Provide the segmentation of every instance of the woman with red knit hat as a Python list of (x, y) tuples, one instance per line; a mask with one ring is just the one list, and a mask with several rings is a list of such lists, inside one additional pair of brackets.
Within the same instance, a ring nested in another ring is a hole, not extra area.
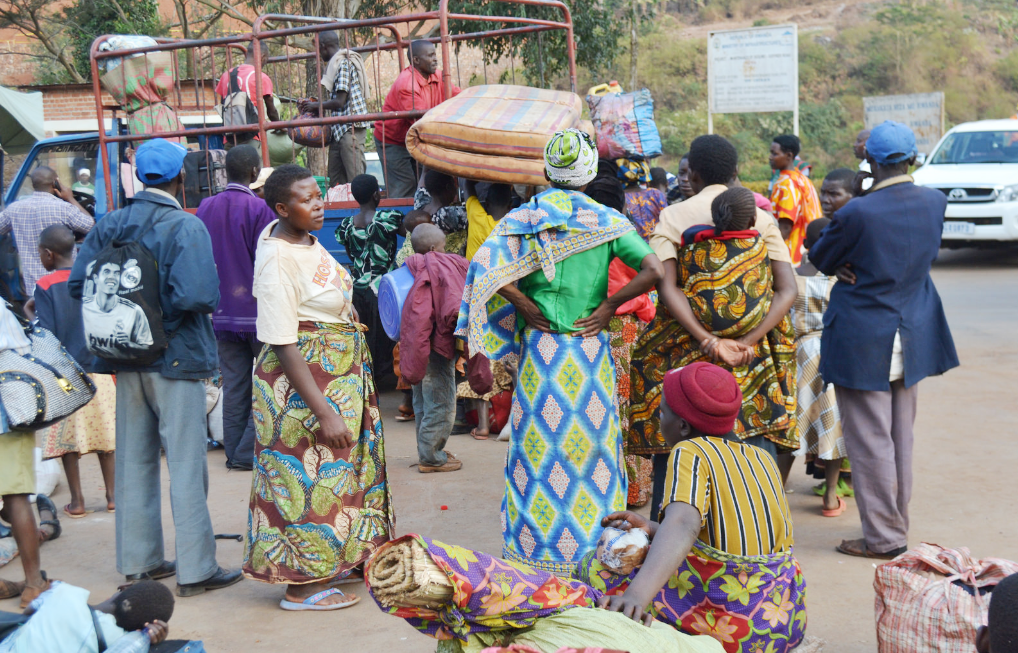
[(665, 374), (661, 410), (661, 433), (670, 446), (665, 497), (656, 523), (630, 511), (613, 513), (601, 521), (604, 527), (643, 529), (653, 541), (643, 565), (627, 576), (612, 574), (590, 552), (579, 565), (580, 579), (605, 593), (599, 605), (648, 624), (655, 618), (692, 635), (708, 634), (718, 639), (729, 653), (740, 651), (790, 651), (802, 641), (806, 625), (804, 577), (792, 553), (792, 524), (780, 474), (773, 458), (759, 447), (741, 442), (733, 431), (742, 403), (741, 389), (731, 373), (711, 363), (698, 362)]

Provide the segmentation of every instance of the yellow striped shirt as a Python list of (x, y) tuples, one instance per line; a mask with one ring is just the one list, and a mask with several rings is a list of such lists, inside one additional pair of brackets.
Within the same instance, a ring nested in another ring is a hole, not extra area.
[(669, 457), (662, 514), (666, 506), (673, 502), (687, 503), (697, 508), (702, 517), (700, 539), (715, 548), (736, 555), (760, 555), (789, 550), (793, 546), (792, 523), (779, 472), (772, 457), (761, 448), (716, 437), (701, 437), (681, 442), (673, 448)]

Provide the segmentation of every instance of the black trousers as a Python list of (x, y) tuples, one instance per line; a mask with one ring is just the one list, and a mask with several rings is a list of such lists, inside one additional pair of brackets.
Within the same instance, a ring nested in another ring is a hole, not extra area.
[(223, 377), (223, 444), (227, 458), (230, 463), (254, 463), (255, 429), (252, 416), (252, 378), (255, 360), (263, 346), (254, 333), (232, 333), (228, 336), (221, 336), (217, 339), (220, 367)]
[(389, 339), (383, 328), (380, 318), (377, 296), (370, 288), (355, 288), (353, 294), (353, 303), (361, 323), (367, 327), (366, 339), (372, 360), (372, 370), (376, 385), (380, 389), (387, 389), (390, 385), (395, 388), (395, 378), (393, 372), (393, 358), (392, 351), (395, 343)]

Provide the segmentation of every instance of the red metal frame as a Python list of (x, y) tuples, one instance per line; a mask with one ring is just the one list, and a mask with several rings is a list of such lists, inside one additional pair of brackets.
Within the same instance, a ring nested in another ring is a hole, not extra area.
[[(110, 35), (101, 36), (93, 42), (90, 53), (93, 89), (99, 121), (99, 142), (105, 177), (108, 206), (114, 206), (107, 144), (148, 140), (152, 138), (234, 134), (244, 132), (259, 132), (264, 144), (266, 131), (313, 125), (328, 126), (345, 123), (421, 117), (425, 111), (379, 112), (361, 115), (316, 117), (312, 119), (269, 121), (263, 101), (256, 101), (258, 120), (257, 125), (202, 127), (188, 130), (135, 135), (107, 135), (104, 128), (104, 110), (111, 109), (115, 119), (117, 108), (102, 106), (99, 60), (155, 52), (190, 50), (196, 63), (202, 61), (201, 48), (208, 48), (214, 68), (216, 47), (223, 47), (230, 65), (230, 50), (245, 50), (248, 44), (253, 44), (256, 94), (261, 98), (263, 65), (315, 59), (319, 80), (322, 72), (322, 62), (317, 52), (318, 36), (323, 31), (343, 31), (367, 28), (386, 30), (393, 36), (391, 42), (353, 47), (354, 51), (365, 52), (395, 50), (399, 69), (405, 69), (404, 48), (408, 48), (397, 26), (426, 21), (438, 21), (439, 36), (425, 39), (441, 46), (442, 80), (446, 97), (450, 97), (453, 88), (450, 43), (555, 30), (566, 30), (570, 88), (576, 90), (575, 46), (571, 14), (568, 6), (559, 0), (498, 0), (507, 4), (550, 7), (562, 11), (562, 22), (513, 16), (496, 16), (449, 13), (448, 0), (441, 0), (437, 10), (395, 16), (347, 20), (276, 14), (261, 15), (255, 21), (250, 32), (226, 37), (194, 40), (158, 38), (155, 46), (104, 52), (97, 49)], [(297, 35), (312, 35), (316, 45), (315, 52), (271, 57), (265, 62), (261, 61), (260, 41)], [(449, 33), (449, 19), (508, 24), (499, 29), (453, 35)], [(199, 73), (194, 71), (195, 107), (184, 107), (177, 70), (177, 58), (173, 57), (177, 109), (196, 109), (207, 115), (204, 92), (199, 91)], [(203, 66), (201, 84), (207, 79), (215, 83), (219, 76), (213, 69), (211, 78), (205, 76)], [(268, 147), (262, 147), (264, 164), (269, 164)], [(289, 27), (278, 27), (281, 22)]]

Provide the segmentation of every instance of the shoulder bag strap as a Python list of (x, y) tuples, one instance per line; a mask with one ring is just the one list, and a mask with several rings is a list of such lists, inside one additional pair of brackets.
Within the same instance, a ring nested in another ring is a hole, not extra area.
[(104, 653), (107, 649), (107, 643), (100, 624), (98, 618), (97, 612), (94, 608), (90, 608), (91, 615), (95, 630), (97, 639), (98, 653)]

